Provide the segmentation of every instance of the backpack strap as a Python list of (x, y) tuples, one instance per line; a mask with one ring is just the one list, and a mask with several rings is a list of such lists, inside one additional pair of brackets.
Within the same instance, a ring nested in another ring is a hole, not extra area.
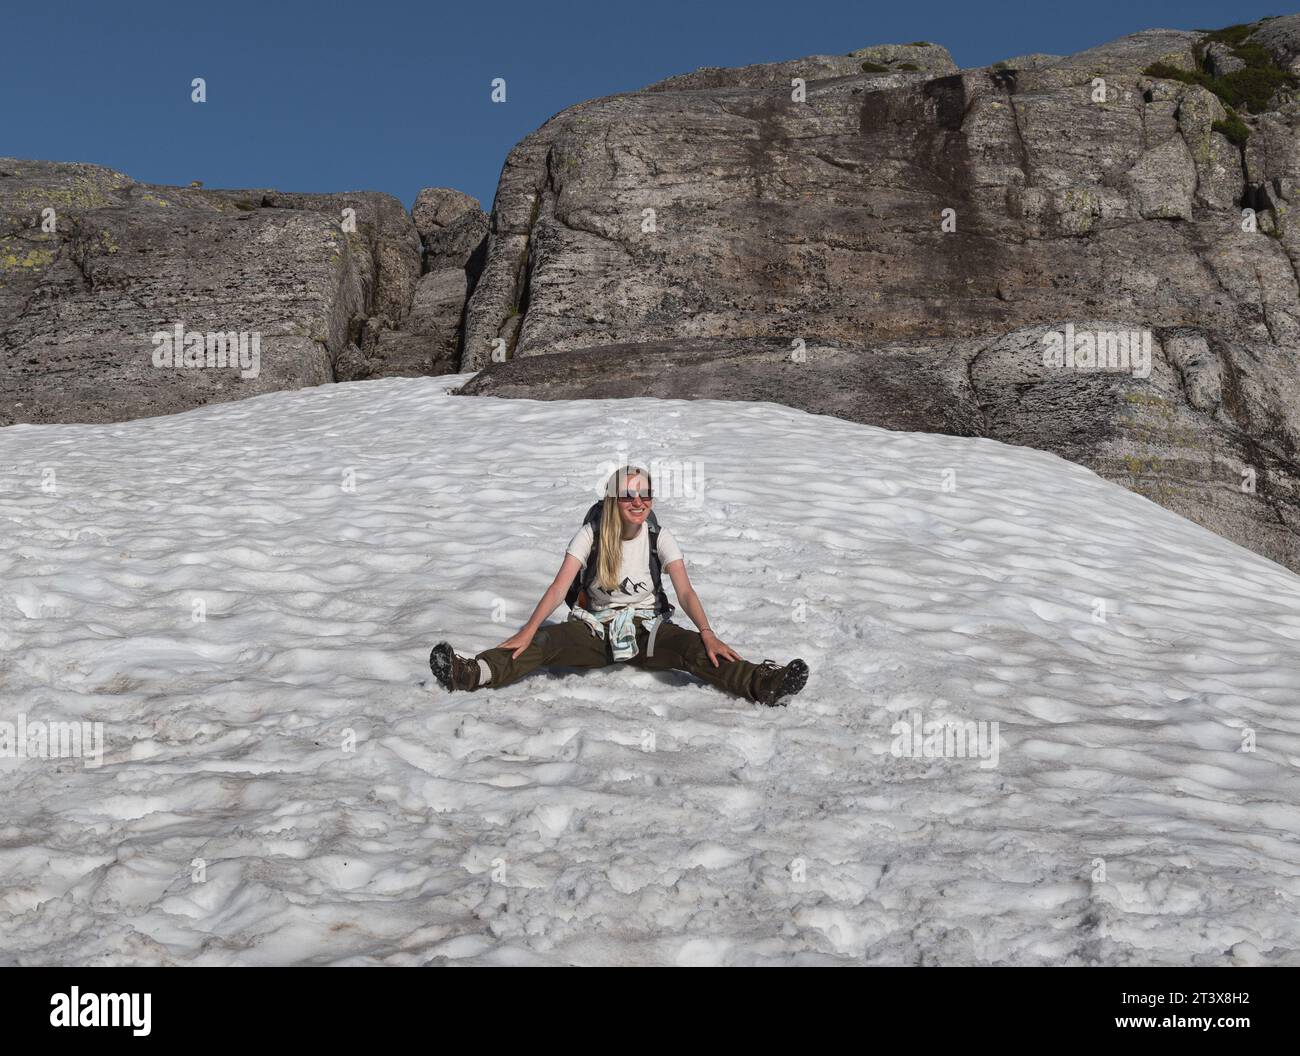
[(649, 563), (656, 602), (656, 612), (665, 622), (669, 620), (676, 608), (669, 603), (662, 581), (662, 563), (658, 551), (658, 541), (661, 528), (653, 510), (647, 519), (647, 530), (649, 537)]
[[(566, 603), (571, 610), (578, 607), (580, 596), (585, 594), (595, 576), (598, 567), (600, 536), (599, 530), (603, 500), (599, 500), (588, 509), (582, 524), (591, 524), (593, 534), (593, 543), (585, 566), (575, 578), (566, 595)], [(585, 602), (584, 596), (580, 599)]]

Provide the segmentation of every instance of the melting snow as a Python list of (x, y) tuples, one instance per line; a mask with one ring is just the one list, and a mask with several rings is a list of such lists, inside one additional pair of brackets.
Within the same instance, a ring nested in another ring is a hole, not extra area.
[[(768, 404), (652, 400), (540, 402), (450, 397), (463, 376), (326, 386), (113, 426), (10, 426), (0, 436), (0, 722), (102, 722), (104, 761), (0, 757), (0, 960), (9, 963), (1198, 963), (1300, 963), (1300, 578), (1056, 456), (990, 441), (890, 432)], [(813, 674), (787, 710), (730, 699), (688, 676), (623, 668), (539, 673), (503, 690), (447, 695), (431, 682), (426, 654), (443, 637), (470, 655), (514, 633), (551, 579), (600, 475), (621, 454), (702, 466), (704, 497), (659, 500), (715, 628), (749, 660), (806, 658)], [(921, 718), (997, 724), (997, 762), (897, 755), (897, 722)]]

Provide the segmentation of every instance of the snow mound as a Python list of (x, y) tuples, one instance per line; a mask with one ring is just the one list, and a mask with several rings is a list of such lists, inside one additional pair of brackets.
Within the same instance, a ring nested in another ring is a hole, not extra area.
[[(1300, 963), (1300, 578), (1056, 456), (988, 441), (883, 431), (769, 404), (636, 400), (545, 402), (452, 397), (453, 377), (333, 385), (112, 426), (13, 426), (0, 432), (0, 721), (103, 723), (103, 759), (0, 757), (0, 960), (12, 963), (1114, 963)], [(605, 464), (621, 457), (703, 467), (704, 497), (661, 498), (657, 513), (679, 538), (694, 582), (720, 636), (749, 659), (805, 657), (813, 675), (789, 709), (766, 709), (727, 697), (687, 676), (625, 669), (538, 673), (506, 689), (448, 696), (430, 682), (426, 654), (443, 637), (469, 655), (513, 634), (549, 582)], [(931, 755), (898, 722), (997, 723), (988, 756)]]

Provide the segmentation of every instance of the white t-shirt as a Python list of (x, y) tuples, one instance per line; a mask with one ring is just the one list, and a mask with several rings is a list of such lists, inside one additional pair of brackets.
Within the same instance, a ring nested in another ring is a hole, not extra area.
[[(604, 591), (594, 579), (589, 589), (588, 607), (595, 609), (609, 607), (655, 607), (654, 587), (649, 567), (649, 533), (644, 523), (634, 538), (623, 541), (619, 585), (612, 593)], [(567, 552), (580, 561), (585, 567), (593, 545), (593, 532), (591, 524), (583, 524), (567, 547)], [(665, 573), (669, 564), (682, 558), (682, 553), (668, 528), (661, 528), (658, 534), (658, 554)]]

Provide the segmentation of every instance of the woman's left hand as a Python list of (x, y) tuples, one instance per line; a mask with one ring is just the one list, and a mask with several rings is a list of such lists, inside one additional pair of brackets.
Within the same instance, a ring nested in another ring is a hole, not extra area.
[(720, 640), (715, 633), (710, 630), (701, 632), (701, 637), (707, 653), (714, 666), (719, 667), (718, 658), (719, 656), (732, 661), (737, 661), (742, 659), (735, 651)]

